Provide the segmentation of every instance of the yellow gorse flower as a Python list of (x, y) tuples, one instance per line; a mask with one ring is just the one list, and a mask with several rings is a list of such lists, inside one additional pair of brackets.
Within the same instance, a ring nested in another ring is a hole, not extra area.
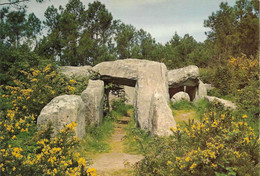
[(243, 119), (247, 118), (247, 115), (243, 115), (242, 117)]
[(198, 164), (194, 163), (190, 166), (190, 170), (193, 170), (197, 165)]

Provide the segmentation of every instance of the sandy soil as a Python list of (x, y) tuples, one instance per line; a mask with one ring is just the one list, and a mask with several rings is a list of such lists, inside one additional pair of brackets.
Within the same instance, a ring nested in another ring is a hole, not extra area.
[(94, 164), (89, 167), (93, 167), (97, 170), (97, 174), (100, 176), (122, 176), (133, 175), (133, 170), (128, 166), (134, 164), (142, 159), (142, 155), (133, 155), (125, 153), (124, 154), (123, 147), (123, 139), (125, 135), (124, 127), (127, 125), (127, 121), (126, 117), (121, 120), (122, 123), (116, 124), (115, 131), (111, 138), (110, 145), (111, 145), (111, 149), (109, 153), (98, 154), (93, 160)]

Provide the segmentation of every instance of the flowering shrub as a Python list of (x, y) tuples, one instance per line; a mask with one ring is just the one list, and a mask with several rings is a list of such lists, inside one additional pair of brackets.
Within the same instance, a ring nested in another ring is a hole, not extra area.
[(237, 58), (231, 57), (228, 61), (228, 65), (226, 66), (230, 69), (231, 79), (229, 85), (230, 83), (230, 89), (235, 89), (235, 92), (249, 85), (253, 79), (255, 81), (259, 79), (258, 72), (259, 67), (259, 63), (258, 59), (251, 57), (252, 58), (247, 58), (246, 55), (242, 54), (241, 57), (235, 57)]
[(31, 68), (29, 73), (23, 70), (21, 72), (26, 79), (27, 80), (19, 80), (17, 79), (13, 81), (15, 85), (11, 86), (9, 85), (1, 86), (2, 100), (3, 107), (2, 108), (3, 112), (7, 112), (8, 109), (14, 111), (20, 115), (25, 116), (32, 115), (30, 114), (38, 115), (43, 107), (53, 98), (61, 94), (78, 94), (82, 92), (85, 87), (86, 89), (87, 83), (87, 79), (83, 79), (78, 82), (77, 80), (65, 78), (64, 76), (59, 73), (55, 71), (55, 67), (54, 67), (49, 64), (45, 67), (39, 69), (35, 69)]
[(236, 95), (237, 91), (244, 88), (249, 85), (254, 81), (259, 80), (258, 72), (259, 66), (258, 57), (254, 58), (254, 57), (247, 58), (246, 55), (242, 54), (241, 55), (240, 57), (232, 57), (223, 64), (221, 65), (216, 65), (215, 64), (213, 68), (208, 68), (200, 69), (200, 74), (203, 81), (203, 82), (207, 82), (213, 84), (213, 86), (217, 88), (218, 90), (218, 94), (220, 95), (224, 95), (231, 94)]
[(22, 70), (20, 74), (24, 75), (19, 79), (14, 80), (12, 86), (10, 85), (1, 86), (1, 94), (2, 100), (0, 123), (0, 144), (1, 150), (0, 154), (1, 160), (0, 169), (1, 175), (82, 175), (91, 176), (96, 175), (94, 168), (87, 168), (88, 163), (86, 162), (85, 158), (80, 157), (79, 153), (71, 152), (73, 148), (77, 146), (79, 140), (74, 135), (74, 127), (76, 127), (75, 123), (67, 125), (55, 138), (51, 139), (52, 128), (49, 124), (47, 128), (37, 132), (35, 123), (37, 116), (42, 108), (53, 98), (61, 94), (70, 94), (81, 93), (87, 84), (87, 79), (79, 80), (67, 79), (57, 72), (56, 72), (54, 66), (49, 65), (38, 69), (32, 69), (28, 72)]
[[(87, 163), (85, 159), (81, 157), (79, 153), (71, 153), (71, 149), (75, 147), (78, 142), (77, 137), (74, 137), (74, 127), (76, 127), (76, 123), (74, 122), (68, 125), (63, 129), (60, 132), (54, 139), (41, 138), (41, 135), (37, 135), (33, 137), (29, 142), (27, 139), (27, 145), (17, 145), (19, 137), (14, 137), (15, 135), (7, 142), (1, 141), (1, 174), (4, 175), (74, 175), (81, 175), (92, 176), (96, 175), (95, 173), (95, 169), (91, 168), (87, 168)], [(45, 133), (45, 131), (50, 131), (45, 129), (37, 134)], [(33, 151), (28, 146), (33, 145)], [(6, 147), (2, 145), (4, 143), (9, 145)], [(29, 133), (26, 130), (25, 133)]]
[(201, 123), (190, 123), (183, 126), (177, 125), (177, 128), (171, 128), (173, 136), (166, 138), (158, 138), (145, 149), (146, 152), (145, 157), (137, 167), (137, 170), (140, 175), (184, 175), (236, 175), (258, 175), (259, 166), (258, 162), (259, 154), (259, 140), (253, 129), (246, 123), (247, 115), (234, 118), (229, 110), (224, 110), (222, 105), (216, 102), (211, 108), (209, 112), (204, 114)]
[(214, 68), (200, 69), (200, 73), (203, 81), (211, 83), (216, 89), (212, 90), (208, 93), (218, 97), (229, 96), (230, 99), (236, 103), (239, 109), (239, 113), (247, 113), (252, 124), (257, 122), (259, 118), (260, 111), (259, 104), (259, 71), (258, 73), (259, 68), (259, 64), (258, 57), (247, 57), (244, 55), (242, 53), (240, 57), (231, 57), (225, 64), (218, 66), (214, 66)]

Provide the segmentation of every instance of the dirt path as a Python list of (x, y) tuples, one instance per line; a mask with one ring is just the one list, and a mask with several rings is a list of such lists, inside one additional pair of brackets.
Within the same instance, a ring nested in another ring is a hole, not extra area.
[(123, 138), (126, 134), (124, 128), (127, 124), (127, 123), (130, 119), (128, 117), (124, 117), (116, 124), (115, 129), (115, 131), (111, 138), (110, 145), (111, 145), (111, 149), (109, 153), (105, 153), (97, 155), (93, 160), (94, 164), (90, 167), (94, 167), (97, 171), (97, 175), (100, 176), (122, 176), (133, 175), (133, 172), (131, 168), (127, 167), (127, 163), (132, 164), (133, 164), (137, 162), (142, 159), (142, 155), (133, 155), (125, 153), (124, 154), (123, 147), (124, 149), (123, 142)]

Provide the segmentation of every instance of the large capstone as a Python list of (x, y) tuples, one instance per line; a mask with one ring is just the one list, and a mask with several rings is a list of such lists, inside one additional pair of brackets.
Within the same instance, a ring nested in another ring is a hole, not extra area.
[(103, 116), (103, 111), (104, 93), (104, 82), (101, 80), (89, 80), (89, 82), (87, 88), (82, 92), (81, 97), (86, 107), (86, 114), (87, 118), (86, 119), (86, 123), (95, 124), (99, 124), (102, 122)]
[(199, 81), (199, 70), (197, 66), (191, 65), (183, 68), (177, 69), (176, 69), (168, 71), (168, 81), (169, 87), (173, 87), (188, 86), (197, 86)]
[(78, 125), (75, 129), (75, 133), (77, 137), (82, 138), (85, 134), (85, 130), (86, 122), (85, 124), (86, 112), (86, 108), (80, 96), (74, 95), (63, 95), (54, 98), (43, 108), (37, 120), (37, 124), (39, 127), (43, 127), (47, 125), (50, 121), (52, 123), (54, 131), (54, 136), (56, 136), (60, 130), (64, 128), (65, 126), (74, 122)]
[(126, 59), (124, 60), (119, 60), (115, 61), (103, 62), (99, 64), (94, 67), (93, 68), (94, 71), (100, 73), (101, 77), (101, 79), (105, 81), (106, 82), (117, 84), (126, 85), (134, 87), (138, 78), (138, 69), (135, 65), (142, 60), (134, 59)]

